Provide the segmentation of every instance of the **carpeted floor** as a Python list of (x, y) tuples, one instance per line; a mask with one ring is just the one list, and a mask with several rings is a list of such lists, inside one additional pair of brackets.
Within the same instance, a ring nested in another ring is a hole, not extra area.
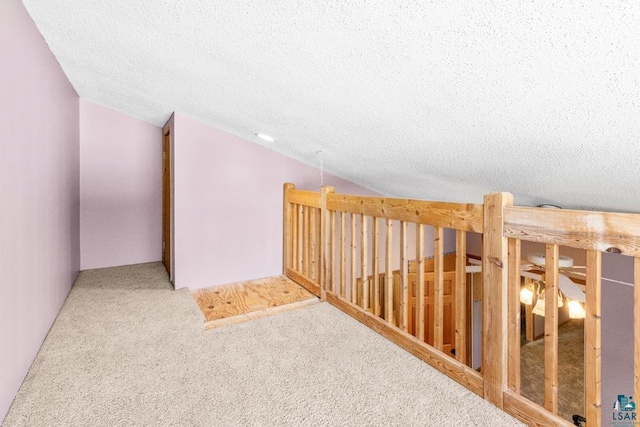
[(302, 426), (514, 426), (520, 423), (393, 344), (326, 303), (209, 331), (203, 330), (203, 319), (189, 290), (172, 291), (161, 263), (139, 265), (82, 272), (39, 353), (4, 422), (4, 426)]
[[(571, 420), (574, 414), (585, 416), (584, 393), (584, 320), (575, 319), (559, 327), (558, 348), (559, 352), (558, 365), (558, 380), (559, 385), (558, 394), (558, 414), (567, 420)], [(521, 348), (521, 389), (522, 395), (543, 406), (544, 398), (544, 338), (529, 342)]]

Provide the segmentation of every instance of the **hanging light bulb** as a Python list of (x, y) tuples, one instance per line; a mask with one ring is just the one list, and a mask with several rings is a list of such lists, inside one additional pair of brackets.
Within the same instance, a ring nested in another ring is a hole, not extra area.
[(521, 289), (520, 298), (520, 302), (527, 305), (532, 305), (533, 303), (534, 287), (532, 283), (528, 283)]
[(571, 300), (568, 302), (569, 312), (569, 317), (573, 319), (583, 319), (586, 317), (586, 313), (584, 308), (580, 302), (575, 300)]
[(544, 291), (539, 293), (537, 301), (532, 311), (534, 315), (535, 314), (541, 316), (545, 316), (545, 308)]

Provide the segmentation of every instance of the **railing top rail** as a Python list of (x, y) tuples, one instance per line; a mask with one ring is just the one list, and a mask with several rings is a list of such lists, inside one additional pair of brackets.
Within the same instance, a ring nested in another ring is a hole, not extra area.
[(529, 241), (562, 245), (582, 249), (589, 249), (604, 252), (620, 253), (625, 255), (640, 256), (640, 214), (616, 213), (590, 211), (568, 210), (508, 206), (504, 208), (504, 236)]
[(479, 233), (483, 233), (483, 204), (463, 204), (443, 202), (423, 201), (418, 200), (346, 195), (340, 194), (327, 194), (327, 208), (333, 211), (344, 212), (394, 220), (398, 220)]
[(288, 189), (286, 195), (287, 193), (287, 202), (316, 208), (321, 208), (321, 193), (312, 191), (304, 190), (292, 189)]

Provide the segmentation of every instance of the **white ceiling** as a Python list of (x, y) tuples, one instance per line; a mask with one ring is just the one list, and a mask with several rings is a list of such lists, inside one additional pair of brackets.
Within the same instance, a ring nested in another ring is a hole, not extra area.
[[(518, 205), (554, 204), (566, 207), (640, 212), (640, 2), (616, 0), (584, 1), (442, 0), (250, 1), (172, 0), (23, 0), (27, 8), (80, 97), (162, 126), (174, 110), (318, 167), (321, 149), (325, 170), (390, 196), (480, 203), (483, 194), (493, 191), (512, 191)], [(278, 140), (270, 145), (255, 138), (256, 131), (273, 135)]]

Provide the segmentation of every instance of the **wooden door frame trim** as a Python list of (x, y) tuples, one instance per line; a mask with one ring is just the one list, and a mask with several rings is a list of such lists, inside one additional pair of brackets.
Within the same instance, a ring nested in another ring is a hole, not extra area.
[[(174, 142), (175, 138), (174, 131), (174, 121), (175, 113), (172, 114), (162, 129), (162, 148), (164, 151), (164, 138), (169, 134), (169, 173), (170, 177), (169, 188), (170, 198), (169, 231), (170, 237), (169, 235), (170, 272), (170, 281), (175, 285), (175, 228), (175, 206), (174, 187), (175, 179), (174, 156)], [(162, 236), (162, 241), (165, 242), (164, 227), (164, 212), (163, 213)], [(163, 199), (164, 197), (164, 175), (162, 178), (163, 194)], [(164, 210), (164, 199), (162, 205), (162, 209)]]

